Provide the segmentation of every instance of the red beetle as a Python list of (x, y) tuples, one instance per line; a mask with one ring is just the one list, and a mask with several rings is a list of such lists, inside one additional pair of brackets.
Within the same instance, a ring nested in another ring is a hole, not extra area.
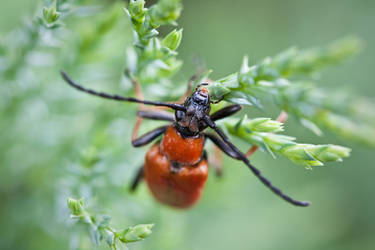
[[(175, 110), (174, 116), (170, 113), (158, 111), (138, 111), (138, 117), (148, 119), (170, 121), (171, 125), (159, 127), (137, 138), (133, 135), (132, 142), (134, 147), (144, 146), (163, 134), (163, 139), (152, 146), (146, 155), (144, 165), (139, 170), (130, 189), (135, 190), (140, 180), (145, 179), (148, 186), (155, 198), (161, 203), (178, 208), (189, 208), (199, 200), (208, 176), (208, 167), (207, 156), (204, 150), (204, 143), (206, 139), (210, 140), (220, 149), (230, 157), (241, 161), (258, 177), (261, 182), (277, 195), (286, 201), (297, 206), (310, 206), (309, 202), (295, 200), (271, 184), (269, 180), (262, 176), (259, 170), (252, 165), (244, 153), (234, 146), (220, 128), (216, 126), (215, 121), (232, 115), (241, 109), (241, 105), (230, 105), (210, 115), (210, 109), (212, 102), (207, 88), (201, 87), (207, 83), (199, 84), (194, 92), (186, 98), (183, 104), (161, 102), (142, 100), (138, 98), (118, 96), (94, 91), (83, 87), (74, 82), (66, 73), (62, 71), (62, 76), (68, 84), (81, 91), (97, 96), (108, 99), (165, 107)], [(217, 134), (202, 132), (208, 127), (212, 128)], [(135, 135), (141, 122), (137, 122)]]

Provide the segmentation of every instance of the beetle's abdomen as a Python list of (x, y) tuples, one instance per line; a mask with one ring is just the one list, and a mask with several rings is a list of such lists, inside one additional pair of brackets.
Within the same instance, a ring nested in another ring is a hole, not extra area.
[(178, 163), (194, 165), (200, 161), (202, 156), (204, 144), (204, 140), (202, 136), (194, 138), (183, 138), (177, 131), (174, 126), (170, 126), (165, 133), (162, 141), (160, 145), (161, 152), (170, 160)]
[(150, 190), (158, 201), (164, 204), (179, 208), (187, 208), (195, 204), (199, 199), (202, 193), (208, 174), (208, 165), (206, 160), (204, 159), (195, 165), (186, 165), (180, 166), (179, 171), (175, 172), (172, 172), (171, 163), (169, 159), (160, 150), (159, 144), (155, 144), (148, 152), (146, 155), (144, 171), (145, 179)]

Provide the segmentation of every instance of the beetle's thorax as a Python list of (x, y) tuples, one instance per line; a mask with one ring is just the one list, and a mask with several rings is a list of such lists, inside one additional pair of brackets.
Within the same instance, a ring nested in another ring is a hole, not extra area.
[(197, 90), (190, 96), (185, 100), (184, 105), (186, 110), (184, 111), (177, 110), (175, 113), (176, 120), (175, 125), (176, 129), (182, 134), (180, 135), (187, 137), (196, 136), (203, 130), (207, 127), (207, 126), (203, 119), (205, 116), (209, 115), (210, 109), (210, 97), (207, 88), (203, 88)]

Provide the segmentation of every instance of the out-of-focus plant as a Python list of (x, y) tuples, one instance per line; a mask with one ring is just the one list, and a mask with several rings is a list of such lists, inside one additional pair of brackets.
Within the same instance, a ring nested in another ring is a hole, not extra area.
[(26, 61), (29, 52), (33, 50), (37, 46), (40, 41), (40, 39), (52, 30), (60, 27), (63, 23), (64, 18), (68, 15), (71, 7), (70, 0), (47, 0), (41, 12), (38, 12), (34, 19), (25, 21), (24, 26), (8, 36), (4, 41), (11, 46), (7, 47), (6, 56), (3, 58), (2, 67), (0, 67), (0, 72), (6, 77), (10, 79), (15, 78), (18, 71), (22, 69)]
[[(122, 13), (123, 3), (114, 1), (106, 6), (94, 5), (103, 3), (83, 1), (58, 0), (44, 2), (44, 7), (38, 8), (36, 16), (32, 19), (24, 21), (24, 26), (12, 32), (0, 41), (0, 60), (1, 98), (0, 103), (1, 129), (7, 128), (8, 133), (2, 136), (0, 163), (7, 168), (1, 168), (1, 194), (3, 204), (9, 204), (13, 202), (20, 204), (28, 203), (28, 199), (36, 199), (38, 195), (31, 190), (42, 190), (44, 197), (55, 197), (48, 201), (49, 205), (45, 207), (33, 203), (29, 208), (32, 212), (28, 213), (25, 219), (19, 218), (30, 222), (14, 235), (14, 231), (8, 230), (2, 237), (1, 247), (18, 246), (13, 248), (28, 248), (28, 240), (19, 241), (14, 238), (26, 233), (30, 239), (40, 231), (47, 229), (49, 238), (61, 243), (59, 248), (67, 249), (69, 243), (71, 248), (92, 249), (82, 236), (77, 242), (78, 233), (70, 242), (60, 230), (63, 225), (55, 220), (48, 220), (42, 223), (38, 217), (41, 209), (46, 217), (59, 217), (66, 206), (57, 205), (63, 196), (66, 201), (66, 195), (81, 195), (90, 200), (95, 207), (101, 207), (94, 202), (97, 191), (106, 189), (96, 183), (100, 178), (108, 183), (110, 178), (102, 168), (102, 151), (98, 152), (105, 144), (108, 134), (103, 135), (103, 123), (108, 124), (106, 117), (114, 117), (115, 111), (109, 112), (97, 109), (96, 115), (103, 118), (93, 123), (90, 132), (93, 144), (76, 157), (72, 135), (81, 129), (63, 129), (56, 124), (65, 119), (59, 111), (70, 112), (71, 108), (59, 101), (69, 98), (69, 93), (55, 92), (56, 88), (49, 84), (51, 79), (56, 79), (60, 68), (74, 61), (86, 60), (93, 55), (96, 47), (107, 42), (101, 39), (118, 28), (118, 18)], [(110, 246), (115, 248), (118, 241), (127, 243), (139, 241), (151, 233), (151, 225), (141, 225), (114, 232), (114, 243)], [(84, 23), (84, 34), (79, 38), (66, 36), (71, 32), (67, 29), (71, 22), (76, 23), (89, 18), (93, 21)], [(91, 221), (90, 228), (97, 227), (101, 233), (108, 232), (109, 228), (104, 217), (90, 214)], [(27, 176), (31, 172), (41, 178), (45, 170), (55, 178), (42, 179), (38, 182)], [(105, 188), (111, 189), (111, 194), (123, 192), (123, 185), (111, 182), (113, 186)], [(13, 225), (12, 219), (17, 210), (7, 210), (9, 216), (1, 215)], [(73, 163), (66, 164), (59, 155), (64, 155), (65, 159), (79, 159), (77, 164)], [(111, 148), (116, 149), (116, 136), (111, 136)], [(23, 156), (23, 161), (13, 161), (15, 153)], [(52, 162), (59, 157), (62, 161), (60, 167)], [(12, 200), (5, 195), (16, 192), (17, 196)], [(56, 143), (62, 147), (55, 147)], [(74, 200), (69, 201), (70, 206)], [(28, 127), (22, 127), (27, 123)], [(24, 206), (16, 206), (20, 209)]]

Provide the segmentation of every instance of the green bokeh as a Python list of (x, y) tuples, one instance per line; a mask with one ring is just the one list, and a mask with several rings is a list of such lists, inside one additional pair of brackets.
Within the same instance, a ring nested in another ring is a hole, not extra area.
[[(311, 200), (313, 204), (308, 208), (296, 208), (282, 201), (271, 193), (240, 163), (225, 158), (223, 178), (217, 179), (211, 174), (202, 201), (190, 211), (175, 211), (156, 204), (143, 185), (139, 193), (131, 197), (124, 189), (140, 162), (146, 149), (131, 149), (130, 144), (130, 130), (135, 110), (135, 105), (119, 105), (80, 95), (64, 86), (58, 75), (59, 68), (75, 61), (61, 53), (55, 65), (45, 69), (37, 69), (33, 72), (45, 74), (45, 83), (32, 83), (33, 89), (27, 88), (28, 78), (13, 96), (18, 97), (19, 106), (3, 110), (0, 117), (5, 125), (1, 125), (0, 196), (0, 249), (66, 249), (76, 243), (80, 231), (72, 233), (64, 199), (71, 194), (67, 190), (74, 172), (68, 171), (66, 166), (79, 160), (79, 151), (88, 148), (93, 142), (93, 133), (101, 129), (109, 134), (111, 149), (103, 145), (102, 172), (108, 167), (108, 172), (94, 180), (94, 197), (99, 197), (105, 212), (113, 216), (113, 225), (118, 228), (139, 223), (155, 223), (154, 233), (143, 242), (130, 245), (131, 249), (179, 250), (228, 249), (244, 250), (255, 249), (372, 249), (375, 245), (375, 214), (374, 183), (375, 169), (371, 155), (373, 151), (334, 137), (328, 133), (318, 139), (292, 119), (286, 125), (286, 133), (297, 137), (299, 142), (320, 143), (334, 143), (352, 147), (352, 156), (341, 163), (332, 163), (312, 171), (300, 167), (283, 158), (274, 159), (260, 152), (255, 153), (252, 162), (269, 178), (286, 192), (299, 199)], [(197, 57), (214, 71), (213, 78), (221, 77), (238, 70), (243, 54), (249, 55), (250, 64), (294, 45), (301, 47), (321, 46), (339, 38), (354, 34), (362, 38), (366, 46), (359, 56), (340, 66), (326, 70), (318, 81), (330, 91), (347, 90), (354, 94), (373, 98), (375, 91), (372, 77), (375, 54), (375, 1), (340, 0), (330, 1), (273, 0), (261, 1), (188, 0), (183, 2), (184, 9), (178, 25), (185, 29), (179, 51), (184, 62), (183, 73), (186, 79), (194, 72)], [(87, 48), (88, 53), (78, 60), (81, 65), (80, 79), (84, 84), (93, 83), (98, 88), (112, 91), (119, 88), (118, 83), (122, 73), (125, 45), (131, 42), (128, 23), (124, 15), (116, 26), (116, 31), (127, 30), (122, 34), (111, 32), (95, 49)], [(33, 15), (39, 1), (19, 1), (3, 0), (0, 9), (0, 34), (4, 35), (22, 24), (22, 20)], [(83, 18), (66, 23), (76, 40), (85, 31), (85, 22), (91, 22)], [(248, 107), (249, 116), (265, 115)], [(112, 191), (106, 182), (109, 178), (118, 191)], [(95, 63), (107, 65), (95, 72)], [(97, 5), (108, 4), (112, 1), (95, 1)], [(274, 117), (278, 111), (271, 110), (268, 115)], [(102, 81), (111, 82), (109, 86), (100, 85)], [(1, 86), (2, 91), (14, 88)], [(144, 129), (156, 126), (149, 123)], [(62, 47), (69, 48), (68, 41)], [(242, 149), (246, 146), (238, 141)]]

